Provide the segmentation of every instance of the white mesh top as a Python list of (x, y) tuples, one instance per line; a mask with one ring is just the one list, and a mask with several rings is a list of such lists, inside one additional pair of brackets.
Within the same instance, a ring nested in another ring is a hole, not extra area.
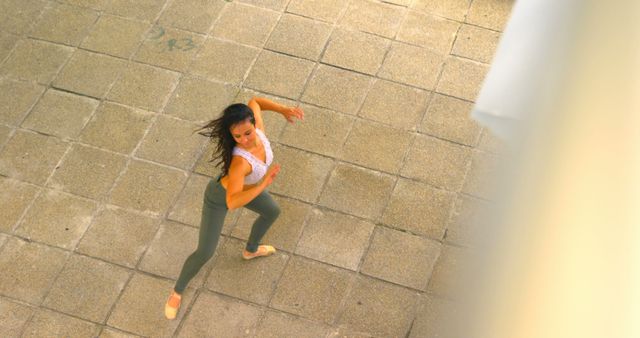
[(256, 184), (263, 178), (266, 173), (269, 166), (273, 160), (273, 153), (269, 141), (264, 133), (260, 129), (256, 128), (256, 133), (262, 142), (264, 146), (266, 157), (266, 163), (256, 157), (248, 151), (236, 146), (232, 151), (232, 155), (240, 156), (247, 160), (252, 167), (251, 173), (245, 177), (244, 184)]

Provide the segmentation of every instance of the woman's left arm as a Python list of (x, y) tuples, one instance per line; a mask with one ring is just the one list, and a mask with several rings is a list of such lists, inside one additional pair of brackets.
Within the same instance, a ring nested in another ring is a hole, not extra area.
[[(304, 112), (301, 108), (297, 107), (290, 107), (283, 105), (277, 103), (273, 101), (266, 98), (258, 97), (253, 97), (249, 102), (249, 106), (254, 110), (254, 114), (256, 117), (256, 125), (258, 128), (258, 117), (260, 120), (260, 126), (263, 126), (263, 123), (261, 113), (256, 114), (256, 109), (259, 113), (262, 110), (268, 110), (277, 112), (283, 115), (288, 122), (293, 123), (295, 118), (303, 120), (304, 116)], [(260, 129), (264, 130), (263, 128)]]

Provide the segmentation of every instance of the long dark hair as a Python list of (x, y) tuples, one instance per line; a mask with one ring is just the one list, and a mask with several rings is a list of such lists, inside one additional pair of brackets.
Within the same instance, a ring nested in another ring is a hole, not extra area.
[(227, 176), (231, 162), (233, 148), (235, 147), (236, 143), (229, 129), (234, 125), (248, 119), (251, 123), (255, 125), (255, 118), (253, 112), (250, 107), (241, 103), (231, 105), (224, 109), (222, 116), (211, 121), (197, 130), (199, 134), (210, 138), (216, 145), (210, 162), (218, 161), (215, 164), (216, 167), (221, 167), (222, 172), (222, 176)]

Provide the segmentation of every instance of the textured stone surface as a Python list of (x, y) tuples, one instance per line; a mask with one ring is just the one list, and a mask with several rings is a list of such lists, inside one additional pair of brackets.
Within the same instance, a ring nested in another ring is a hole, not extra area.
[(285, 14), (279, 21), (265, 46), (266, 48), (299, 57), (314, 60), (318, 59), (328, 39), (332, 27), (325, 23), (302, 17), (295, 15)]
[(458, 21), (463, 21), (467, 13), (471, 0), (415, 0), (410, 7), (416, 10), (425, 12)]
[(289, 255), (278, 252), (269, 257), (247, 261), (242, 258), (241, 254), (245, 247), (246, 242), (233, 239), (228, 239), (220, 246), (214, 259), (211, 272), (208, 277), (206, 284), (208, 289), (247, 301), (263, 305), (267, 305), (289, 258)]
[(28, 320), (30, 319), (34, 312), (34, 308), (2, 298), (0, 298), (0, 335), (10, 338), (19, 337)]
[(339, 23), (350, 28), (370, 33), (388, 38), (393, 38), (397, 32), (402, 16), (403, 10), (399, 7), (388, 4), (366, 0), (356, 0), (350, 2), (349, 7)]
[(322, 62), (344, 68), (372, 75), (376, 74), (382, 63), (389, 46), (390, 40), (370, 34), (356, 31), (352, 31), (344, 29), (336, 29), (331, 36), (328, 44), (322, 58)]
[(498, 44), (501, 33), (469, 25), (463, 25), (458, 33), (458, 35), (452, 51), (452, 54), (468, 58), (482, 62), (490, 63)]
[(79, 50), (75, 53), (56, 78), (53, 83), (54, 87), (101, 99), (107, 92), (126, 67), (126, 62), (123, 60), (99, 54)]
[(185, 72), (190, 64), (192, 59), (204, 43), (206, 37), (186, 31), (169, 28), (165, 28), (160, 26), (155, 26), (147, 35), (145, 40), (136, 53), (133, 59), (139, 62), (153, 65), (177, 71)]
[(272, 11), (253, 6), (249, 6), (235, 2), (231, 2), (224, 7), (211, 33), (214, 37), (226, 40), (230, 40), (242, 44), (258, 47), (262, 47), (266, 41), (270, 33), (277, 22), (279, 15)]
[(82, 42), (81, 47), (94, 51), (125, 58), (130, 57), (137, 48), (143, 39), (146, 31), (150, 29), (151, 24), (132, 19), (123, 18), (106, 14), (103, 14), (99, 19), (85, 40)]
[(271, 302), (271, 307), (307, 318), (328, 323), (333, 321), (349, 286), (352, 282), (353, 277), (347, 271), (319, 263), (299, 258), (293, 257), (287, 266)]
[(10, 233), (12, 229), (23, 213), (36, 196), (36, 193), (40, 190), (37, 187), (9, 178), (0, 177), (0, 205), (4, 206), (3, 216), (0, 220), (0, 229), (4, 232)]
[(394, 42), (386, 57), (381, 69), (378, 75), (383, 78), (429, 90), (434, 89), (443, 61), (442, 56), (427, 49), (396, 42)]
[(436, 91), (445, 94), (471, 101), (475, 101), (477, 95), (479, 91), (485, 76), (488, 70), (488, 66), (486, 65), (454, 57), (449, 57), (446, 62), (440, 79), (437, 86)]
[(0, 123), (4, 123), (10, 125), (19, 125), (26, 114), (30, 110), (46, 88), (30, 82), (16, 81), (8, 79), (0, 79), (0, 106), (3, 106), (2, 114), (0, 114)]
[(57, 167), (54, 174), (48, 183), (49, 187), (66, 191), (84, 197), (101, 200), (104, 198), (123, 169), (126, 163), (126, 158), (121, 155), (77, 144), (72, 146), (70, 150), (65, 156), (61, 163)]
[(465, 101), (451, 97), (438, 94), (434, 94), (424, 118), (419, 127), (421, 132), (458, 143), (464, 144), (470, 146), (474, 146), (478, 144), (481, 128), (470, 116), (473, 105), (471, 102)]
[(467, 22), (473, 24), (495, 30), (502, 30), (508, 20), (514, 1), (512, 0), (478, 0), (472, 2), (467, 18)]
[(387, 124), (397, 128), (408, 130), (415, 130), (417, 124), (424, 114), (427, 102), (430, 95), (428, 92), (418, 89), (384, 80), (378, 79), (373, 85), (366, 98), (358, 115), (367, 119)]
[(342, 160), (373, 169), (382, 171), (394, 174), (398, 172), (402, 164), (402, 161), (413, 137), (409, 132), (377, 123), (365, 121), (357, 121), (354, 126), (339, 156)]
[(454, 195), (446, 191), (433, 188), (432, 186), (404, 179), (400, 179), (397, 184), (382, 217), (383, 222), (392, 226), (421, 235), (425, 235), (436, 240), (440, 240), (443, 236), (447, 221), (454, 202)]
[(96, 202), (89, 200), (81, 199), (75, 196), (53, 190), (45, 191), (35, 199), (32, 207), (28, 210), (19, 226), (15, 231), (17, 234), (29, 239), (49, 244), (70, 250), (74, 248), (88, 227), (92, 219), (93, 214), (96, 208)]
[(256, 306), (247, 304), (227, 297), (223, 297), (213, 293), (203, 292), (198, 297), (192, 307), (189, 315), (179, 332), (178, 337), (213, 337), (223, 332), (225, 336), (234, 337), (253, 336), (262, 310)]
[(130, 272), (120, 267), (97, 260), (80, 256), (74, 254), (69, 260), (55, 282), (43, 303), (43, 305), (55, 310), (96, 322), (101, 322), (105, 320), (109, 311), (128, 280)]
[(460, 24), (456, 22), (420, 12), (410, 10), (398, 33), (397, 40), (427, 48), (442, 54), (448, 54), (457, 32)]
[(47, 179), (67, 149), (68, 143), (56, 138), (30, 132), (18, 130), (14, 134), (4, 147), (0, 152), (0, 174), (31, 183), (42, 185)]
[(291, 0), (287, 8), (287, 12), (293, 13), (320, 20), (330, 22), (335, 22), (343, 11), (344, 11), (349, 3), (342, 0)]
[(323, 211), (318, 209), (314, 209), (309, 219), (296, 249), (296, 253), (320, 261), (355, 271), (358, 267), (362, 256), (369, 243), (369, 240), (375, 226), (373, 223), (361, 220), (354, 217), (330, 211)]
[(96, 110), (95, 114), (83, 130), (80, 136), (80, 140), (95, 146), (120, 153), (130, 154), (151, 124), (153, 115), (148, 112), (108, 102), (103, 102)]
[(23, 34), (29, 31), (33, 23), (39, 16), (45, 7), (47, 1), (39, 0), (12, 0), (0, 2), (0, 29), (16, 34)]
[(33, 317), (24, 330), (22, 337), (31, 337), (36, 338), (45, 336), (66, 337), (76, 336), (81, 337), (92, 337), (96, 335), (99, 330), (98, 326), (90, 322), (82, 320), (44, 309), (40, 309)]
[(47, 42), (27, 39), (25, 40), (19, 40), (11, 54), (0, 67), (0, 74), (18, 79), (23, 79), (35, 81), (39, 83), (46, 84), (50, 83), (62, 66), (72, 54), (73, 48)]
[(325, 337), (328, 330), (327, 326), (322, 324), (279, 312), (273, 311), (267, 311), (256, 332), (256, 337), (267, 338), (295, 337), (302, 338), (306, 338)]
[(251, 65), (254, 61), (258, 54), (259, 50), (255, 48), (217, 39), (210, 38), (205, 41), (204, 45), (197, 55), (189, 69), (190, 73), (208, 78), (226, 82), (239, 84), (244, 78)]
[(363, 263), (361, 271), (366, 274), (405, 286), (424, 291), (426, 287), (440, 252), (440, 245), (434, 241), (383, 227), (377, 227), (369, 250)]
[(439, 299), (426, 294), (420, 298), (416, 317), (413, 323), (410, 335), (408, 337), (412, 338), (435, 337), (449, 337), (452, 333), (451, 328), (455, 327), (459, 328), (458, 317), (452, 317), (452, 312), (454, 308), (451, 302)]
[(270, 9), (276, 11), (283, 11), (287, 5), (288, 1), (290, 0), (238, 0), (239, 2), (244, 3), (250, 4), (256, 6), (265, 8)]
[(126, 17), (149, 21), (155, 20), (162, 9), (166, 1), (164, 0), (139, 0), (135, 2), (131, 2), (127, 0), (112, 0), (109, 2), (105, 3), (104, 9), (109, 13), (115, 14)]
[(79, 244), (76, 250), (81, 253), (131, 268), (135, 267), (140, 258), (153, 238), (158, 228), (159, 220), (112, 206), (107, 206), (106, 209), (102, 210), (94, 219), (90, 227), (86, 232)]
[(462, 283), (458, 282), (462, 278), (462, 267), (464, 263), (464, 250), (451, 246), (446, 245), (442, 247), (442, 252), (434, 268), (428, 287), (429, 291), (435, 294), (452, 298), (460, 291), (455, 288)]
[(56, 90), (48, 90), (43, 96), (22, 124), (22, 127), (30, 129), (46, 134), (56, 136), (62, 138), (76, 138), (95, 110), (99, 102), (96, 100)]
[(236, 86), (189, 77), (181, 80), (173, 96), (165, 108), (164, 113), (183, 119), (191, 121), (199, 122), (199, 126), (205, 122), (211, 120), (220, 116), (224, 108), (231, 104), (234, 97), (238, 91)]
[(54, 248), (40, 244), (24, 241), (14, 237), (9, 239), (2, 249), (2, 255), (0, 255), (0, 267), (3, 272), (0, 276), (0, 293), (13, 296), (12, 298), (34, 304), (39, 304), (44, 298), (55, 278), (63, 267), (69, 253), (60, 249)]
[(408, 331), (415, 313), (417, 293), (391, 284), (364, 277), (359, 277), (345, 302), (344, 310), (338, 323), (352, 329), (371, 333), (378, 337), (404, 337)]
[(17, 42), (19, 37), (16, 35), (11, 34), (3, 31), (0, 31), (0, 60), (4, 60), (4, 58), (8, 56), (13, 48)]
[(36, 38), (61, 43), (67, 45), (77, 46), (83, 38), (87, 35), (89, 30), (98, 18), (98, 13), (89, 9), (55, 3), (44, 11), (44, 12), (34, 27), (30, 35)]
[(496, 179), (495, 175), (499, 164), (499, 157), (492, 154), (478, 151), (474, 151), (472, 155), (472, 159), (462, 191), (466, 193), (477, 197), (481, 197), (486, 199), (491, 197), (492, 190), (492, 180)]
[(107, 97), (109, 99), (124, 104), (148, 110), (158, 111), (162, 108), (170, 93), (174, 88), (177, 83), (178, 78), (178, 74), (173, 72), (150, 66), (137, 63), (130, 63), (123, 74), (113, 86)]
[(252, 68), (245, 82), (246, 86), (257, 90), (293, 99), (297, 98), (302, 92), (304, 85), (314, 66), (313, 62), (267, 51), (263, 51), (258, 58)]
[(301, 99), (302, 101), (328, 108), (333, 110), (350, 114), (355, 114), (360, 106), (370, 86), (371, 81), (370, 77), (334, 67), (324, 65), (320, 65), (316, 70), (312, 78), (311, 78)]
[(195, 0), (177, 0), (171, 2), (163, 12), (161, 17), (158, 22), (163, 25), (200, 33), (207, 33), (212, 23), (218, 16), (225, 4), (221, 1)]
[(422, 135), (418, 135), (410, 149), (404, 166), (401, 171), (401, 175), (428, 183), (437, 187), (446, 189), (452, 191), (459, 191), (462, 187), (464, 183), (465, 175), (471, 156), (471, 149), (452, 143), (431, 137)]
[(345, 164), (339, 164), (332, 173), (320, 197), (319, 204), (330, 208), (357, 216), (370, 219), (375, 220), (380, 216), (393, 188), (394, 180), (393, 176), (354, 166)]

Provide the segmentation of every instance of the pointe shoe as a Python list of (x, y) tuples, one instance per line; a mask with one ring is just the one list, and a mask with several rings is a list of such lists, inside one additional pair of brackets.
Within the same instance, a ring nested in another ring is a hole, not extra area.
[(178, 310), (179, 310), (181, 301), (181, 295), (178, 294), (174, 291), (172, 291), (165, 305), (165, 314), (166, 318), (172, 320), (176, 318)]
[(257, 251), (253, 253), (249, 252), (245, 249), (242, 254), (243, 259), (248, 260), (258, 257), (267, 256), (269, 256), (276, 252), (276, 250), (273, 246), (267, 245), (260, 245)]

